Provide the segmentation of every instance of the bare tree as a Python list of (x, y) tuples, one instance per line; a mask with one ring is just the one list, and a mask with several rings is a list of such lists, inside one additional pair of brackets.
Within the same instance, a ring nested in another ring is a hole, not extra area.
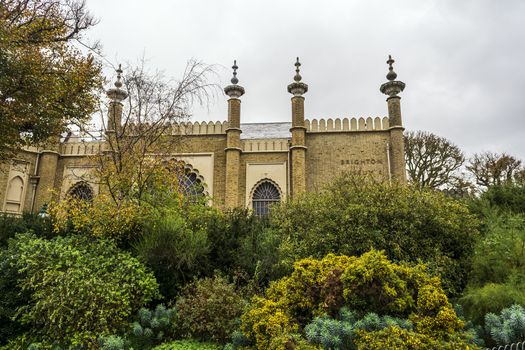
[(431, 133), (420, 131), (415, 132), (409, 132), (405, 134), (405, 154), (407, 169), (410, 181), (421, 187), (436, 188), (449, 187), (453, 187), (458, 179), (457, 171), (463, 164), (465, 160), (463, 153), (459, 148), (448, 140)]
[(93, 157), (92, 161), (98, 164), (95, 177), (117, 205), (124, 200), (133, 200), (139, 204), (147, 198), (150, 188), (154, 184), (169, 188), (178, 184), (169, 182), (178, 180), (175, 174), (167, 172), (180, 170), (177, 163), (168, 163), (169, 156), (180, 149), (181, 136), (189, 132), (184, 124), (190, 119), (192, 106), (196, 104), (207, 105), (216, 94), (217, 85), (210, 81), (215, 74), (214, 67), (195, 60), (190, 60), (180, 80), (166, 79), (161, 72), (149, 73), (143, 59), (137, 67), (127, 67), (122, 83), (119, 76), (115, 90), (128, 96), (123, 99), (124, 106), (121, 118), (104, 118), (112, 115), (111, 108), (115, 108), (111, 101), (101, 107), (103, 129), (100, 135), (105, 146), (105, 151)]
[(484, 153), (475, 154), (469, 161), (469, 163), (466, 168), (474, 177), (478, 185), (488, 187), (495, 185), (500, 185), (508, 183), (513, 183), (518, 180), (519, 181), (523, 173), (522, 162), (514, 157), (504, 153), (499, 154), (490, 152), (482, 152)]

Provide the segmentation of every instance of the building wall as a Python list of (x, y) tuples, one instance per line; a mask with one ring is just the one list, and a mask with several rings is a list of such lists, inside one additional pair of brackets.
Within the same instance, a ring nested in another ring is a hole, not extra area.
[[(318, 120), (306, 121), (306, 170), (305, 174), (307, 191), (314, 191), (344, 172), (371, 176), (377, 180), (389, 180), (389, 159), (387, 155), (387, 145), (392, 141), (387, 118), (373, 120)], [(226, 180), (226, 136), (224, 123), (212, 124), (194, 123), (193, 132), (201, 130), (205, 133), (184, 134), (173, 153), (174, 158), (182, 160), (195, 169), (207, 182), (207, 192), (211, 195), (213, 205), (220, 207), (225, 206)], [(239, 162), (239, 180), (238, 201), (239, 205), (250, 206), (252, 190), (262, 179), (269, 179), (279, 187), (283, 199), (287, 197), (290, 189), (289, 138), (256, 139), (241, 140), (242, 151)], [(42, 157), (39, 166), (39, 172), (50, 173), (51, 169), (55, 169), (51, 178), (41, 178), (33, 210), (37, 212), (49, 198), (45, 194), (52, 190), (63, 196), (78, 181), (85, 180), (94, 167), (89, 156), (104, 148), (97, 142), (87, 144), (70, 142), (62, 144), (56, 164)], [(13, 164), (23, 164), (24, 177), (24, 193), (23, 208), (27, 211), (31, 210), (32, 190), (30, 178), (34, 174), (37, 150), (19, 152), (14, 163), (0, 165), (0, 190), (1, 210), (4, 210), (6, 196), (10, 178), (14, 176)], [(91, 184), (96, 194), (99, 190), (95, 184)], [(392, 164), (390, 170), (398, 165)]]
[(362, 132), (349, 132), (319, 133), (311, 132), (306, 134), (306, 161), (307, 191), (314, 191), (344, 172), (354, 173), (352, 174), (371, 176), (375, 179), (382, 180), (388, 180), (388, 169), (387, 144), (391, 140), (388, 131), (364, 131)]

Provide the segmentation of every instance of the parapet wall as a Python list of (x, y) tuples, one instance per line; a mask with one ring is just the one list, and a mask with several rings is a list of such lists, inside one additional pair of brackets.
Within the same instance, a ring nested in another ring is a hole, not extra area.
[(373, 118), (371, 117), (365, 118), (361, 117), (362, 118), (347, 118), (339, 119), (341, 118), (331, 119), (333, 118), (325, 119), (319, 119), (305, 120), (305, 125), (307, 132), (333, 132), (356, 131), (368, 131), (389, 130), (389, 117), (377, 117)]
[(225, 134), (228, 127), (228, 121), (204, 122), (206, 121), (200, 122), (192, 122), (172, 123), (172, 134), (195, 135)]
[(92, 155), (99, 154), (103, 150), (104, 142), (100, 141), (80, 141), (76, 142), (67, 142), (60, 145), (60, 155)]
[(288, 139), (250, 139), (248, 140), (242, 140), (241, 145), (243, 152), (283, 152), (281, 151), (288, 152)]

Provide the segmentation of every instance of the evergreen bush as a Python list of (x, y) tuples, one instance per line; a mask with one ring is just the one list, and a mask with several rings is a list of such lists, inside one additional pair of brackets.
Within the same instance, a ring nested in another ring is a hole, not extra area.
[(499, 315), (492, 313), (488, 313), (485, 317), (485, 327), (486, 331), (497, 345), (504, 345), (512, 343), (525, 341), (525, 310), (521, 305), (515, 304), (510, 307), (502, 310)]
[(236, 327), (236, 319), (240, 317), (245, 303), (237, 292), (234, 285), (229, 283), (225, 278), (218, 276), (212, 278), (205, 278), (194, 282), (186, 287), (176, 303), (178, 326), (183, 337), (195, 339), (203, 341), (212, 341), (221, 343), (225, 343), (229, 340), (230, 336)]

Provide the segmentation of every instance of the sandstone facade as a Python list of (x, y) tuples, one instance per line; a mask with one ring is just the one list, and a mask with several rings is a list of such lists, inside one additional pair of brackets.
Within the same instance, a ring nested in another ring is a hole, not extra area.
[[(244, 91), (235, 77), (225, 91), (229, 98), (227, 120), (223, 122), (186, 123), (174, 126), (174, 130), (184, 130), (180, 147), (172, 154), (173, 158), (183, 161), (202, 183), (213, 204), (220, 207), (245, 207), (254, 208), (265, 203), (264, 195), (274, 196), (273, 200), (286, 200), (307, 191), (314, 191), (344, 172), (370, 176), (378, 180), (405, 182), (405, 172), (403, 129), (399, 94), (404, 88), (404, 84), (387, 75), (389, 81), (381, 86), (381, 91), (389, 96), (387, 100), (388, 117), (305, 119), (308, 100), (303, 96), (308, 90), (308, 86), (302, 82), (297, 61), (297, 73), (292, 84), (287, 87), (292, 96), (290, 122), (274, 123), (242, 123), (241, 100)], [(104, 141), (83, 141), (75, 137), (69, 137), (48, 148), (31, 148), (22, 150), (10, 162), (0, 165), (0, 210), (7, 213), (37, 212), (51, 199), (51, 190), (64, 196), (80, 181), (86, 181), (95, 195), (99, 190), (95, 179), (89, 181), (90, 170), (94, 165), (89, 163), (89, 156), (104, 150)], [(120, 109), (114, 107), (111, 122), (118, 124)], [(112, 89), (111, 94), (126, 97)]]

